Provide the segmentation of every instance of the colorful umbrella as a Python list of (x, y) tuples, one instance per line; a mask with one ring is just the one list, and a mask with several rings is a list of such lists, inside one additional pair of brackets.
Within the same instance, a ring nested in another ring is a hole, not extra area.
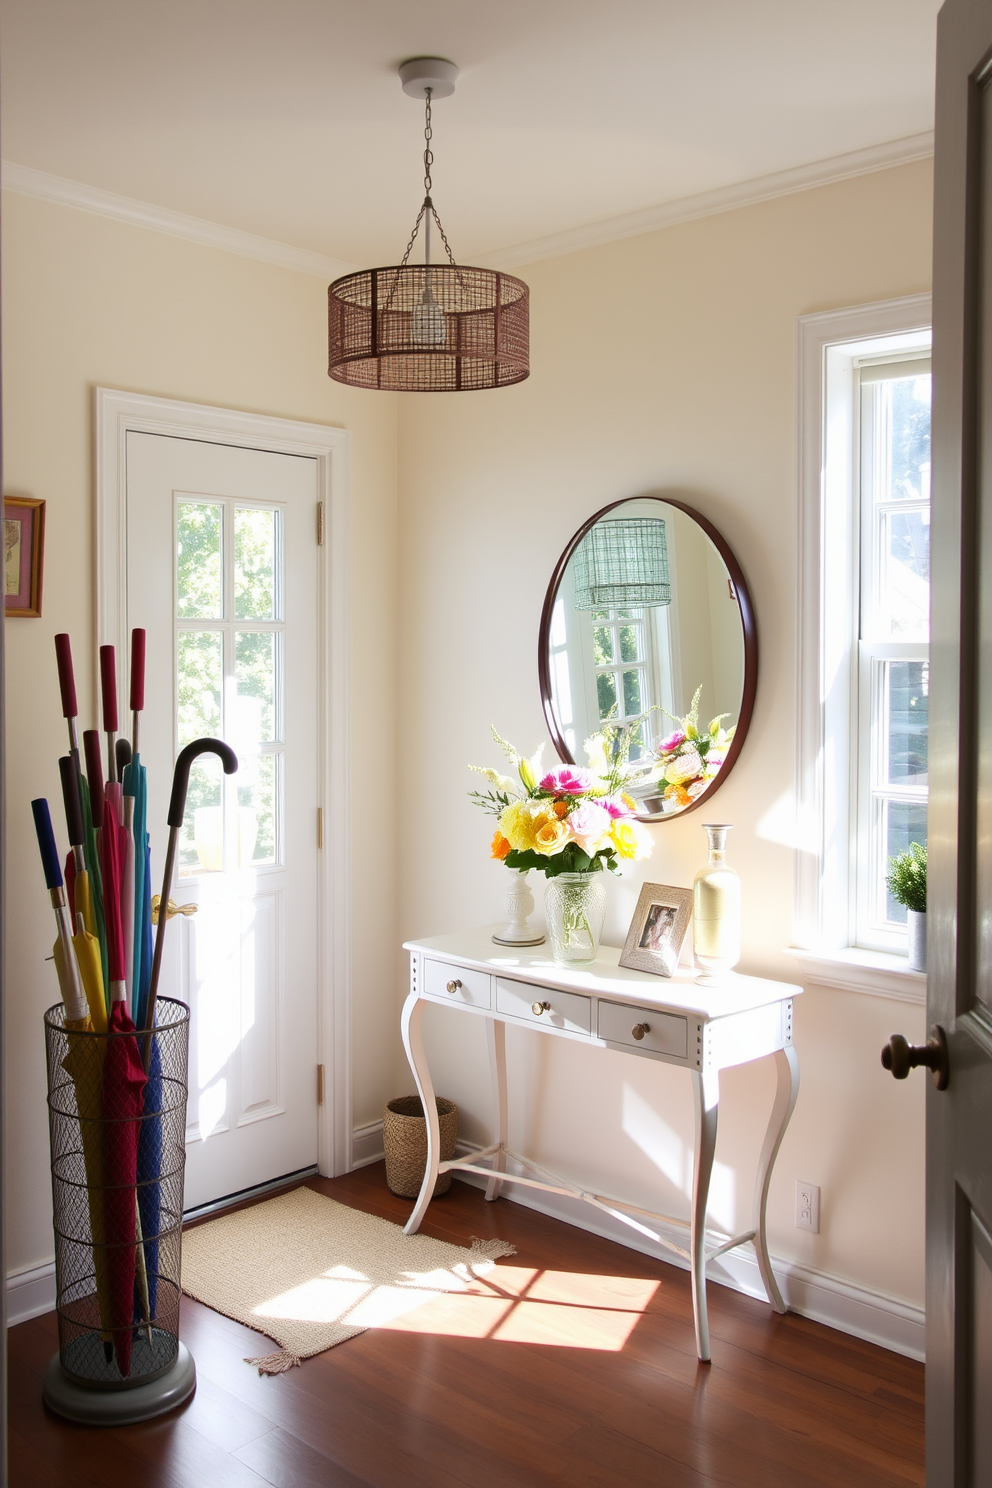
[(107, 1000), (106, 1012), (109, 1018), (109, 973), (106, 932), (103, 905), (103, 893), (99, 846), (99, 830), (102, 826), (105, 798), (102, 761), (99, 734), (97, 730), (87, 730), (82, 734), (86, 765), (87, 789), (84, 799), (88, 801), (90, 818), (87, 827), (85, 853), (95, 920), (95, 932), (100, 946), (102, 980)]

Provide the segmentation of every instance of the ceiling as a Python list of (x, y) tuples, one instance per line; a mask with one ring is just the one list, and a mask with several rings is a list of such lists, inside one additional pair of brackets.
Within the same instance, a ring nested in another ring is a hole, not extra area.
[(396, 262), (422, 199), (422, 107), (402, 93), (395, 69), (406, 56), (436, 54), (455, 60), (462, 72), (455, 95), (434, 105), (434, 199), (457, 257), (467, 262), (519, 244), (932, 129), (936, 0), (575, 0), (1, 0), (0, 85), (4, 158), (28, 167), (357, 264)]

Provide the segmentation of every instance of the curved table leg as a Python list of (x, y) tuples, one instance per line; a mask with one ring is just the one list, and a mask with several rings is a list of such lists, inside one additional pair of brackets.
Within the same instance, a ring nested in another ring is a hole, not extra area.
[(432, 1198), (438, 1174), (440, 1143), (437, 1104), (425, 1054), (422, 1035), (422, 1021), (425, 1004), (415, 992), (411, 992), (404, 1003), (401, 1019), (401, 1031), (404, 1048), (413, 1073), (426, 1118), (427, 1130), (427, 1160), (424, 1178), (415, 1206), (404, 1228), (406, 1234), (416, 1233)]
[(753, 1221), (755, 1232), (754, 1244), (761, 1276), (769, 1300), (775, 1311), (785, 1313), (787, 1309), (771, 1267), (766, 1241), (766, 1205), (773, 1167), (797, 1099), (800, 1081), (798, 1057), (794, 1048), (790, 1046), (775, 1053), (777, 1077), (776, 1093), (763, 1145), (756, 1178)]
[(494, 1122), (494, 1141), (498, 1143), (499, 1147), (493, 1158), (494, 1176), (488, 1180), (485, 1195), (486, 1201), (492, 1201), (500, 1195), (501, 1181), (495, 1174), (505, 1171), (505, 1149), (507, 1141), (507, 1101), (505, 1035), (505, 1024), (502, 1020), (491, 1018), (487, 1020), (487, 1035), (492, 1083)]
[(719, 1104), (719, 1075), (716, 1071), (701, 1072), (692, 1071), (695, 1112), (695, 1152), (690, 1246), (691, 1258), (691, 1280), (697, 1353), (699, 1360), (708, 1363), (711, 1359), (706, 1295), (705, 1252), (707, 1203), (716, 1142)]

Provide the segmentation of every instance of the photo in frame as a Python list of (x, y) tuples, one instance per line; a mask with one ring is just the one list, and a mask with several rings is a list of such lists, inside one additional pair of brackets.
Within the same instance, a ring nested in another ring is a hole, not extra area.
[(4, 496), (4, 535), (5, 617), (41, 617), (45, 512), (45, 500), (32, 498)]
[(619, 962), (622, 966), (670, 978), (675, 971), (690, 924), (692, 911), (692, 891), (684, 888), (646, 883), (642, 887)]

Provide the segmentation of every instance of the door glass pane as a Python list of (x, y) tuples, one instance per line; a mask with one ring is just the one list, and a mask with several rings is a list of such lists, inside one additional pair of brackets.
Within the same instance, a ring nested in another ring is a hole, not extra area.
[(610, 663), (614, 659), (613, 642), (613, 634), (611, 628), (597, 627), (594, 631), (594, 664), (598, 666)]
[(239, 825), (239, 851), (241, 864), (270, 864), (276, 862), (276, 802), (277, 756), (263, 755), (244, 759), (238, 775)]
[(617, 703), (617, 682), (615, 673), (602, 673), (597, 676), (597, 689), (600, 720), (606, 720), (615, 711)]
[(202, 755), (194, 761), (190, 771), (185, 813), (179, 841), (180, 875), (185, 876), (207, 872), (221, 872), (224, 865), (223, 843), (222, 766), (216, 755)]
[[(925, 801), (914, 802), (886, 801), (884, 807), (883, 841), (886, 867), (889, 859), (908, 850), (911, 843), (915, 842), (925, 846), (927, 842), (927, 805)], [(886, 890), (886, 920), (893, 924), (906, 924), (907, 912)]]
[(887, 755), (888, 783), (894, 785), (910, 783), (922, 786), (927, 784), (928, 667), (925, 662), (885, 663), (885, 682), (888, 724)]
[(222, 561), (223, 513), (220, 505), (186, 501), (179, 501), (177, 511), (177, 600), (179, 617), (189, 619), (214, 619), (222, 616)]
[(929, 632), (930, 513), (928, 509), (903, 511), (889, 510), (883, 519), (882, 562), (883, 567), (881, 600), (884, 613), (888, 620), (887, 631), (893, 638), (927, 640)]
[(218, 736), (221, 732), (221, 695), (223, 664), (223, 637), (221, 633), (208, 631), (179, 632), (177, 639), (178, 663), (178, 730), (180, 747), (203, 736)]
[(640, 669), (629, 669), (622, 672), (623, 689), (624, 717), (636, 716), (642, 711), (642, 675)]
[(229, 723), (231, 741), (236, 750), (246, 751), (275, 739), (276, 649), (276, 635), (270, 632), (235, 632), (235, 663), (236, 693), (235, 716)]
[(632, 662), (641, 660), (640, 645), (640, 627), (635, 625), (623, 625), (620, 630), (620, 660), (624, 662)]
[(276, 613), (275, 570), (276, 517), (275, 511), (253, 508), (236, 508), (234, 515), (234, 565), (235, 617), (241, 619), (273, 619)]

